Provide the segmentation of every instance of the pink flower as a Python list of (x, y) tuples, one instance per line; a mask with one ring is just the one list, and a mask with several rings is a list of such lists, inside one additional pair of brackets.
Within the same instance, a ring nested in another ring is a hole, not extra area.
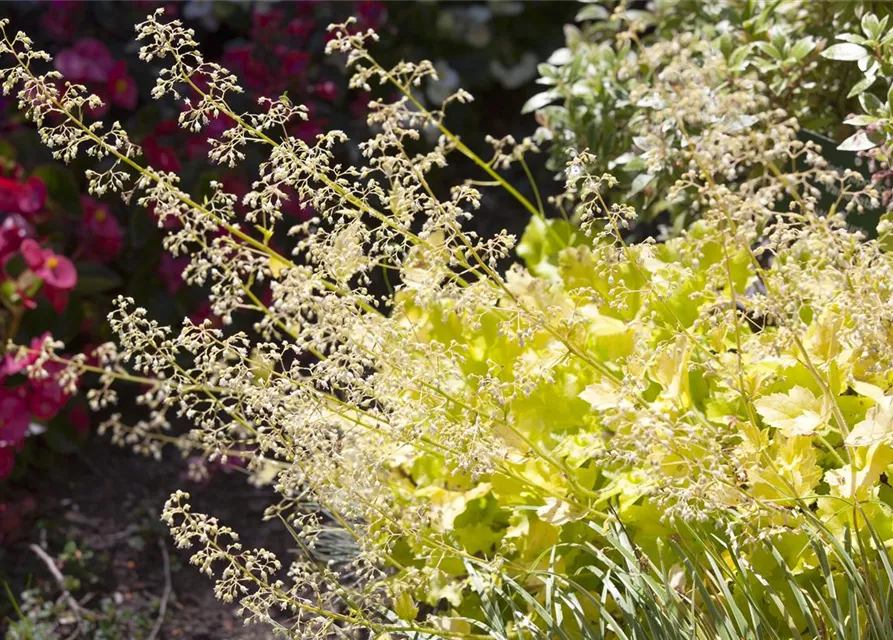
[(107, 81), (115, 65), (107, 46), (99, 40), (92, 38), (82, 38), (73, 47), (62, 51), (55, 57), (55, 67), (68, 80), (79, 82), (87, 81), (103, 83)]
[(162, 279), (169, 294), (173, 295), (180, 289), (183, 283), (183, 273), (185, 268), (188, 264), (188, 258), (175, 258), (168, 253), (163, 253), (157, 272)]
[(19, 252), (23, 240), (34, 235), (33, 227), (19, 214), (9, 214), (0, 224), (0, 266), (3, 266), (11, 256)]
[(68, 258), (56, 254), (50, 249), (42, 249), (35, 240), (28, 238), (21, 243), (21, 251), (29, 268), (50, 287), (66, 291), (73, 289), (77, 281), (77, 273), (74, 266)]
[(331, 80), (319, 81), (313, 89), (320, 98), (329, 102), (333, 102), (337, 98), (339, 93), (337, 84)]
[(61, 289), (45, 283), (42, 289), (44, 295), (50, 304), (57, 313), (62, 313), (68, 305), (69, 295), (69, 290), (65, 289)]
[(47, 193), (46, 186), (40, 178), (34, 177), (30, 178), (23, 184), (9, 178), (0, 177), (0, 213), (8, 213), (31, 214), (38, 212), (45, 204)]
[(68, 401), (69, 397), (63, 390), (56, 377), (65, 366), (60, 363), (47, 363), (44, 368), (48, 373), (49, 377), (30, 381), (29, 393), (26, 398), (26, 406), (31, 415), (39, 420), (49, 420), (55, 417)]
[(127, 73), (125, 61), (119, 60), (110, 71), (107, 82), (107, 92), (111, 97), (111, 101), (116, 105), (131, 110), (135, 109), (138, 101), (138, 88), (133, 78)]
[(0, 372), (4, 375), (13, 375), (22, 371), (37, 361), (38, 353), (42, 350), (44, 342), (50, 337), (50, 333), (46, 332), (40, 336), (33, 338), (30, 343), (30, 350), (31, 351), (18, 358), (17, 353), (13, 352), (6, 355), (0, 363)]
[(123, 247), (123, 231), (116, 217), (109, 211), (108, 207), (87, 196), (81, 196), (81, 203), (84, 210), (84, 225), (81, 230), (86, 247), (86, 252), (88, 256), (102, 263), (109, 263), (117, 257)]
[(7, 448), (20, 445), (24, 440), (27, 434), (30, 422), (30, 417), (24, 401), (19, 395), (8, 389), (0, 389), (0, 447)]

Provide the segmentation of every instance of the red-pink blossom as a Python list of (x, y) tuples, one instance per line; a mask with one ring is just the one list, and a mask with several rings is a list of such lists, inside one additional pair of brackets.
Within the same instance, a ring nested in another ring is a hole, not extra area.
[(92, 38), (82, 38), (73, 47), (61, 51), (55, 58), (55, 68), (68, 80), (79, 82), (89, 81), (103, 83), (107, 81), (114, 67), (114, 62), (107, 46), (99, 40)]
[(43, 207), (46, 200), (47, 192), (45, 184), (40, 178), (34, 177), (29, 178), (25, 183), (20, 183), (10, 178), (0, 177), (0, 213), (7, 213), (32, 214), (37, 212)]
[(30, 417), (25, 403), (21, 396), (8, 389), (0, 388), (0, 447), (10, 447), (17, 446), (23, 442), (27, 434), (30, 423)]
[(330, 80), (325, 80), (317, 83), (314, 88), (315, 93), (322, 99), (331, 102), (337, 99), (339, 93), (338, 86), (336, 83)]
[(0, 362), (0, 374), (5, 375), (13, 375), (23, 371), (37, 360), (39, 353), (43, 348), (44, 342), (50, 338), (50, 333), (46, 332), (40, 336), (32, 338), (30, 342), (30, 350), (20, 356), (14, 351), (6, 354)]
[(84, 224), (81, 231), (86, 257), (93, 259), (102, 263), (108, 263), (116, 259), (123, 246), (123, 230), (117, 219), (105, 204), (100, 203), (88, 196), (81, 196), (81, 202), (84, 213)]
[(15, 254), (19, 252), (22, 243), (26, 238), (33, 237), (35, 231), (24, 217), (18, 214), (8, 214), (0, 224), (0, 266), (2, 266)]
[(89, 415), (83, 406), (77, 405), (68, 411), (67, 416), (69, 421), (79, 435), (83, 436), (88, 435), (91, 423)]
[(47, 284), (43, 284), (42, 291), (46, 299), (57, 313), (61, 313), (67, 308), (69, 299), (69, 289), (63, 289)]
[(77, 273), (74, 266), (68, 258), (56, 254), (50, 249), (42, 249), (35, 240), (28, 238), (21, 243), (21, 251), (28, 267), (48, 286), (65, 291), (73, 289), (77, 281)]
[(131, 110), (135, 109), (137, 105), (139, 95), (137, 86), (133, 78), (127, 73), (126, 64), (123, 60), (119, 60), (110, 71), (107, 81), (107, 91), (112, 103), (118, 106)]
[(45, 421), (54, 418), (61, 410), (69, 400), (69, 396), (65, 393), (56, 378), (64, 367), (61, 363), (51, 362), (44, 365), (44, 370), (48, 373), (48, 377), (30, 380), (29, 391), (26, 398), (27, 409), (34, 418)]
[(265, 87), (270, 77), (270, 73), (265, 64), (253, 56), (254, 47), (252, 44), (230, 46), (222, 57), (222, 64), (236, 72), (247, 88), (257, 91)]

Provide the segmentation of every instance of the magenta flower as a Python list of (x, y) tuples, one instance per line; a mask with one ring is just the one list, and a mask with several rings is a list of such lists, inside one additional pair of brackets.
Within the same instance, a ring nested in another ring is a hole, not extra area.
[(143, 149), (146, 159), (151, 166), (156, 169), (165, 172), (179, 173), (181, 166), (179, 159), (175, 151), (170, 147), (159, 145), (153, 136), (144, 138)]
[(0, 177), (0, 213), (7, 213), (32, 214), (37, 212), (43, 207), (46, 200), (47, 192), (46, 187), (42, 180), (36, 177), (29, 178), (24, 184), (8, 178)]
[(45, 283), (42, 289), (44, 295), (50, 304), (57, 313), (62, 313), (68, 305), (69, 295), (69, 289), (61, 289)]
[(84, 212), (84, 224), (81, 230), (82, 238), (85, 244), (85, 252), (88, 257), (104, 264), (115, 260), (123, 247), (123, 230), (116, 217), (109, 211), (108, 207), (88, 196), (81, 196), (81, 202)]
[(107, 90), (108, 94), (111, 98), (111, 102), (118, 106), (131, 110), (135, 109), (138, 101), (138, 88), (133, 78), (127, 73), (125, 61), (120, 60), (113, 67), (108, 77), (107, 84)]
[(84, 436), (88, 434), (90, 429), (90, 418), (88, 412), (81, 406), (76, 406), (67, 413), (68, 419), (79, 435)]
[(9, 214), (0, 224), (0, 266), (2, 266), (15, 254), (19, 252), (22, 243), (26, 238), (33, 237), (35, 231), (24, 217), (18, 214)]
[(50, 337), (50, 333), (46, 332), (40, 336), (33, 338), (30, 343), (30, 351), (19, 358), (16, 353), (7, 353), (0, 363), (0, 374), (5, 375), (13, 375), (23, 371), (37, 360), (38, 354), (42, 349), (45, 341)]
[(26, 397), (26, 404), (28, 412), (34, 417), (40, 420), (49, 420), (57, 415), (69, 400), (69, 396), (65, 393), (55, 377), (65, 367), (60, 363), (47, 363), (44, 368), (48, 372), (49, 377), (30, 381), (29, 392)]
[(0, 447), (8, 448), (20, 445), (27, 435), (30, 422), (30, 417), (25, 402), (19, 395), (8, 389), (0, 389)]
[(56, 254), (50, 249), (42, 249), (35, 240), (28, 238), (21, 243), (21, 251), (29, 268), (48, 286), (65, 291), (73, 289), (77, 281), (77, 273), (74, 266), (68, 258)]
[(330, 80), (325, 80), (317, 83), (314, 89), (316, 93), (320, 98), (329, 102), (332, 102), (337, 99), (339, 93), (337, 84)]
[(62, 51), (55, 57), (55, 67), (68, 80), (79, 82), (89, 81), (103, 83), (107, 81), (115, 65), (107, 46), (99, 40), (92, 38), (82, 38), (73, 47)]

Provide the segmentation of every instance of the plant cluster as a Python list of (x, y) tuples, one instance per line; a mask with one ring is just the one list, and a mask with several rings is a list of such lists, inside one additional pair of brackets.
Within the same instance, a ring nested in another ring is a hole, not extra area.
[[(43, 340), (47, 334), (80, 352), (112, 337), (105, 321), (115, 294), (123, 293), (137, 298), (166, 324), (188, 314), (198, 323), (213, 316), (201, 287), (184, 287), (183, 273), (188, 261), (163, 250), (154, 209), (126, 209), (112, 199), (90, 196), (82, 175), (86, 162), (76, 159), (69, 168), (41, 153), (37, 130), (4, 98), (0, 154), (3, 164), (0, 186), (2, 287), (1, 342)], [(514, 34), (510, 17), (538, 12), (520, 5), (482, 5), (465, 9), (433, 3), (424, 8), (398, 7), (365, 0), (343, 5), (305, 2), (284, 5), (188, 2), (166, 8), (217, 41), (209, 57), (226, 65), (242, 78), (245, 92), (233, 98), (234, 109), (250, 108), (261, 94), (304, 103), (309, 117), (288, 122), (289, 134), (310, 142), (327, 127), (341, 128), (351, 134), (364, 120), (369, 94), (347, 91), (345, 74), (324, 55), (328, 24), (352, 14), (359, 18), (356, 28), (374, 28), (386, 34), (384, 47), (391, 58), (403, 50), (436, 49), (438, 63), (450, 79), (444, 86), (428, 86), (434, 96), (459, 78), (485, 89), (512, 75), (511, 87), (530, 78), (537, 59), (536, 43), (547, 50), (543, 40), (528, 32)], [(178, 127), (180, 105), (174, 100), (147, 100), (154, 78), (153, 66), (138, 64), (128, 35), (133, 22), (159, 3), (126, 5), (109, 12), (99, 4), (66, 1), (19, 6), (14, 13), (39, 36), (38, 46), (56, 52), (52, 66), (69, 80), (82, 84), (102, 102), (83, 109), (83, 123), (106, 117), (121, 121), (139, 143), (144, 161), (160, 170), (178, 173), (183, 186), (201, 200), (216, 180), (241, 199), (249, 191), (253, 173), (264, 157), (252, 152), (236, 167), (206, 162), (210, 142), (233, 124), (225, 114), (216, 114), (201, 132)], [(50, 464), (50, 453), (70, 453), (82, 440), (88, 428), (83, 403), (59, 392), (58, 386), (27, 380), (10, 356), (0, 370), (5, 430), (0, 437), (0, 480), (24, 477), (28, 468)], [(314, 211), (285, 186), (288, 196), (281, 211), (292, 221), (310, 219)], [(422, 42), (395, 36), (417, 20), (434, 21), (440, 26)], [(349, 145), (340, 150), (345, 161), (358, 157), (358, 147)], [(190, 80), (205, 90), (206, 78), (198, 76)], [(208, 460), (196, 459), (195, 468), (208, 467)], [(500, 63), (491, 70), (481, 60)], [(59, 415), (64, 404), (73, 410)], [(179, 224), (169, 217), (167, 227)]]
[[(566, 28), (566, 46), (555, 51), (547, 63), (540, 65), (538, 82), (548, 88), (529, 100), (524, 110), (536, 112), (541, 125), (536, 140), (550, 143), (552, 168), (560, 172), (572, 154), (587, 150), (598, 158), (600, 170), (613, 172), (619, 182), (607, 197), (634, 205), (646, 221), (661, 214), (660, 222), (676, 230), (697, 215), (697, 203), (676, 195), (671, 188), (684, 171), (688, 137), (715, 135), (720, 129), (759, 129), (776, 109), (797, 118), (802, 140), (806, 130), (842, 140), (848, 135), (845, 120), (859, 100), (874, 103), (879, 63), (868, 70), (864, 81), (821, 60), (827, 54), (852, 59), (851, 44), (834, 44), (838, 34), (857, 30), (856, 40), (873, 44), (872, 35), (862, 36), (866, 3), (818, 3), (811, 7), (799, 1), (767, 3), (746, 0), (715, 3), (669, 0), (652, 3), (649, 11), (631, 10), (628, 2), (588, 4), (576, 15), (580, 25)], [(699, 95), (690, 94), (700, 104), (663, 105), (656, 95), (672, 91), (680, 82), (699, 86)], [(749, 164), (734, 150), (720, 149), (730, 157), (717, 170), (738, 172), (740, 179), (751, 177)], [(884, 21), (890, 6), (882, 3), (877, 9)]]
[[(117, 338), (86, 355), (64, 357), (55, 339), (20, 351), (33, 358), (26, 371), (39, 380), (55, 364), (63, 390), (85, 375), (97, 375), (87, 399), (99, 410), (115, 407), (118, 382), (138, 382), (147, 416), (133, 425), (115, 413), (101, 425), (117, 441), (154, 456), (169, 442), (219, 461), (240, 457), (257, 482), (271, 482), (280, 499), (266, 513), (292, 531), (300, 552), (288, 560), (242, 545), (235, 530), (191, 508), (186, 492), (173, 494), (161, 516), (224, 601), (238, 601), (247, 622), (261, 622), (290, 637), (352, 636), (371, 631), (381, 637), (779, 637), (887, 637), (893, 496), (886, 476), (893, 459), (893, 259), (881, 241), (847, 226), (847, 214), (876, 206), (881, 194), (860, 172), (831, 166), (816, 143), (800, 139), (801, 115), (768, 97), (775, 90), (758, 65), (735, 70), (719, 41), (684, 32), (643, 44), (636, 25), (619, 36), (649, 75), (628, 90), (637, 112), (618, 126), (633, 127), (644, 170), (667, 175), (658, 196), (696, 210), (698, 219), (665, 238), (632, 239), (637, 210), (609, 199), (619, 183), (592, 153), (580, 148), (567, 165), (562, 196), (530, 201), (501, 176), (511, 165), (526, 170), (534, 140), (493, 139), (490, 159), (483, 159), (446, 125), (447, 109), (472, 97), (459, 88), (431, 110), (416, 96), (439, 77), (432, 62), (380, 64), (369, 50), (377, 35), (350, 22), (331, 26), (327, 48), (351, 69), (350, 87), (369, 93), (380, 83), (392, 97), (368, 101), (369, 134), (352, 165), (339, 160), (349, 135), (337, 129), (307, 139), (295, 132), (309, 111), (286, 96), (260, 98), (251, 110), (232, 107), (242, 89), (231, 71), (202, 57), (193, 32), (158, 11), (137, 26), (141, 59), (162, 65), (152, 96), (182, 100), (178, 126), (194, 134), (227, 123), (207, 140), (211, 162), (234, 168), (255, 152), (264, 156), (247, 191), (240, 195), (214, 179), (200, 198), (187, 192), (177, 171), (154, 165), (122, 125), (82, 120), (102, 100), (45, 65), (51, 57), (2, 22), (3, 83), (58, 159), (90, 158), (89, 189), (96, 196), (119, 193), (130, 206), (152, 209), (185, 282), (205, 288), (214, 318), (168, 327), (132, 298), (119, 297), (109, 320)], [(467, 227), (482, 201), (482, 186), (496, 183), (534, 217), (521, 242), (506, 232), (483, 238)], [(483, 175), (439, 189), (433, 177), (463, 156)], [(287, 221), (288, 206), (297, 199), (315, 212), (309, 220)], [(175, 415), (194, 426), (183, 439), (170, 433)], [(515, 246), (526, 262), (503, 269)], [(546, 218), (547, 204), (564, 217)]]

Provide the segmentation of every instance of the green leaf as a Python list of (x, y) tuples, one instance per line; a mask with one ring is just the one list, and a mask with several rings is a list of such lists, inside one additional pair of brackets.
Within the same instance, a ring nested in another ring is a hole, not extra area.
[(756, 45), (757, 47), (766, 54), (775, 59), (780, 60), (784, 59), (782, 52), (773, 44), (769, 42), (757, 42)]
[(859, 97), (859, 102), (866, 114), (875, 114), (883, 109), (883, 105), (878, 97), (871, 93), (862, 93)]
[(751, 50), (752, 46), (751, 44), (746, 44), (735, 49), (729, 56), (727, 64), (731, 70), (740, 70), (746, 67), (746, 59)]
[(862, 151), (874, 148), (879, 144), (871, 140), (865, 131), (860, 130), (842, 142), (837, 148), (838, 150), (845, 151)]
[(815, 41), (811, 36), (806, 36), (795, 43), (790, 51), (790, 56), (799, 61), (803, 59), (813, 51), (816, 45)]
[(868, 446), (878, 443), (888, 441), (893, 433), (893, 412), (888, 401), (872, 407), (868, 412), (865, 419), (854, 426), (846, 438), (846, 443), (851, 446)]
[(589, 4), (578, 12), (575, 17), (575, 21), (579, 22), (591, 20), (598, 20), (603, 21), (608, 19), (610, 15), (606, 8), (597, 4)]
[(862, 115), (858, 115), (847, 119), (843, 123), (855, 126), (865, 126), (873, 124), (881, 120), (877, 116)]
[(78, 273), (78, 279), (76, 291), (86, 295), (100, 293), (120, 287), (123, 283), (121, 276), (115, 271), (104, 265), (93, 263), (78, 263), (76, 266)]
[(837, 39), (846, 42), (856, 44), (863, 44), (867, 41), (864, 37), (856, 34), (851, 34), (847, 33), (845, 34), (841, 34), (837, 36)]
[(820, 54), (824, 57), (832, 60), (843, 61), (856, 61), (868, 56), (869, 52), (861, 46), (851, 43), (841, 43), (831, 46)]
[(554, 90), (544, 91), (531, 97), (522, 107), (522, 113), (529, 113), (537, 110), (547, 105), (560, 97), (559, 93)]
[(878, 17), (872, 13), (867, 13), (862, 17), (861, 24), (862, 30), (866, 37), (872, 40), (878, 40), (882, 31)]
[(850, 98), (859, 95), (865, 91), (873, 85), (877, 78), (877, 76), (873, 75), (864, 78), (855, 85), (853, 87), (848, 94), (846, 98)]

